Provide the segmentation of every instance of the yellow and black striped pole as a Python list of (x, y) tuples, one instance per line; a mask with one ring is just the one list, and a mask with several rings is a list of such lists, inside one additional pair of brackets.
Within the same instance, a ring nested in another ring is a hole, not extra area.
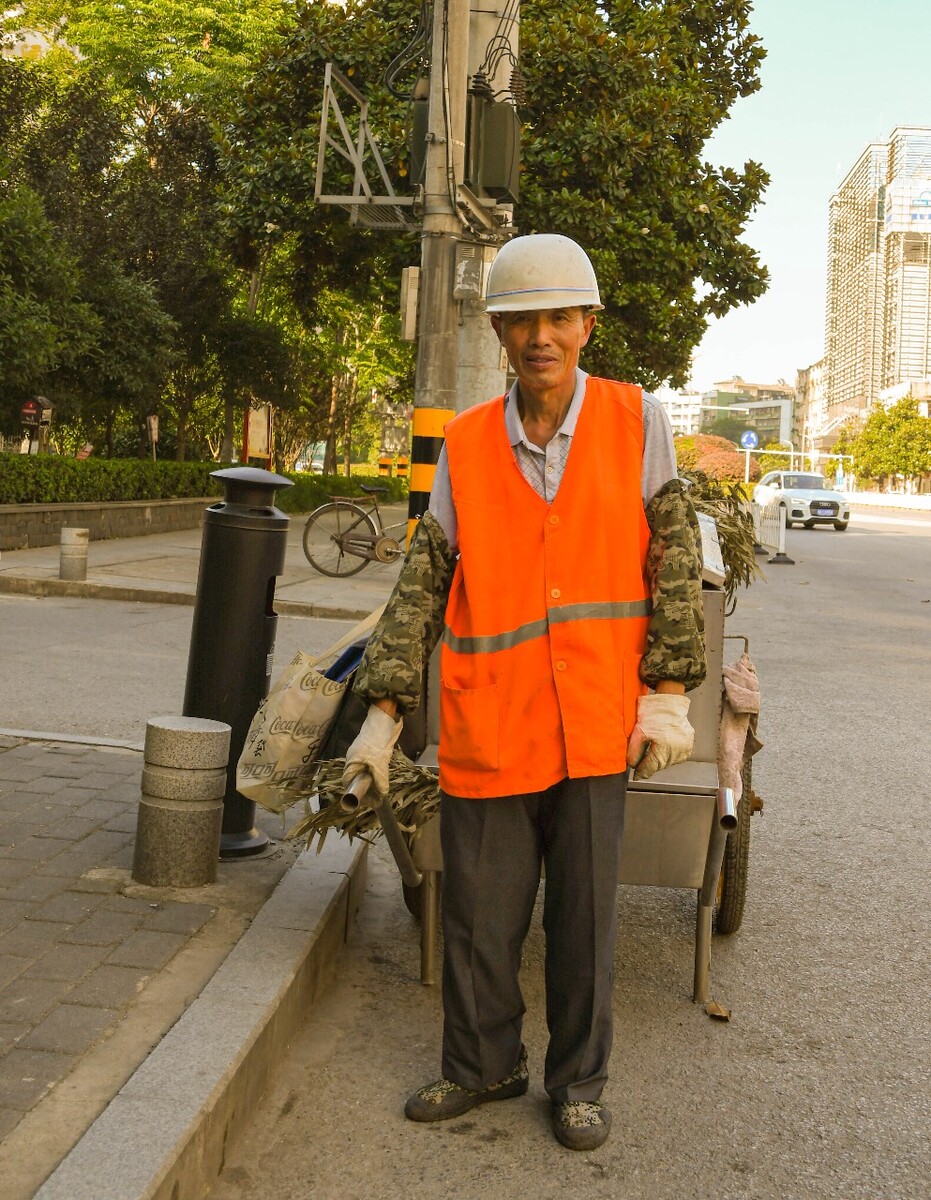
[(415, 407), (413, 412), (412, 429), (411, 468), (409, 490), (409, 511), (407, 539), (409, 545), (418, 521), (427, 510), (439, 455), (444, 442), (444, 426), (456, 414), (454, 409), (427, 407)]

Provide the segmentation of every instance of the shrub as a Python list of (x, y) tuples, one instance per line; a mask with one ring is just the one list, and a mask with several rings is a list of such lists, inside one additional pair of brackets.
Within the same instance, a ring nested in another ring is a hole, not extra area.
[(354, 474), (348, 478), (344, 475), (327, 476), (296, 472), (288, 472), (285, 476), (293, 481), (294, 487), (280, 490), (276, 495), (276, 505), (283, 511), (289, 513), (306, 513), (324, 503), (332, 496), (358, 496), (362, 494), (361, 483), (377, 484), (389, 488), (384, 500), (379, 496), (379, 502), (400, 502), (406, 500), (408, 495), (407, 481), (402, 479), (376, 477), (374, 467), (372, 473), (364, 472), (354, 467)]
[[(214, 462), (191, 463), (168, 460), (155, 462), (139, 459), (78, 459), (48, 455), (0, 454), (0, 504), (100, 503), (216, 496), (223, 492), (221, 481), (211, 478), (211, 474), (225, 466)], [(375, 466), (355, 468), (353, 476), (323, 476), (295, 472), (286, 474), (295, 486), (276, 492), (276, 505), (286, 512), (307, 512), (325, 502), (331, 495), (360, 496), (362, 482), (378, 483), (388, 487), (387, 502), (405, 501), (408, 494), (407, 480), (393, 478), (378, 479)]]
[(210, 473), (218, 468), (218, 464), (165, 461), (155, 462), (137, 459), (77, 459), (47, 455), (0, 454), (0, 504), (30, 504), (116, 502), (209, 496), (216, 495), (221, 489), (218, 482), (210, 478)]
[[(675, 440), (675, 450), (680, 471), (687, 472), (694, 470), (701, 471), (713, 479), (722, 480), (742, 481), (745, 473), (745, 457), (734, 443), (720, 436), (707, 434), (678, 436)], [(751, 482), (760, 477), (760, 469), (751, 458), (750, 471)]]

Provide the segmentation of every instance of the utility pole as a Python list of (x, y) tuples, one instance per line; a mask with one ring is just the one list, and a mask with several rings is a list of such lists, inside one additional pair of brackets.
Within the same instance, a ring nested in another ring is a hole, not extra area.
[(456, 186), (464, 177), (466, 105), (470, 0), (434, 0), (419, 292), (418, 343), (413, 422), (408, 522), (408, 539), (427, 508), (445, 424), (456, 412), (458, 349), (457, 304), (453, 297), (456, 246), (462, 227), (456, 208)]

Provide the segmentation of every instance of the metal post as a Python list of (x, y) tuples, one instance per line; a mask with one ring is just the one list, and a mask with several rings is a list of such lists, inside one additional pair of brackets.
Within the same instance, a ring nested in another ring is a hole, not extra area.
[(262, 852), (270, 839), (254, 827), (255, 804), (236, 792), (236, 767), (252, 718), (270, 686), (277, 622), (273, 606), (276, 578), (284, 567), (289, 518), (273, 506), (275, 489), (292, 486), (290, 480), (259, 468), (239, 467), (211, 472), (224, 483), (225, 498), (206, 509), (183, 709), (184, 715), (225, 722), (232, 728), (221, 840), (221, 857), (242, 857)]
[(693, 991), (693, 1001), (702, 1003), (708, 999), (710, 968), (712, 917), (725, 849), (727, 834), (735, 828), (737, 820), (733, 792), (728, 788), (720, 788), (717, 793), (715, 811), (711, 826), (702, 886), (698, 894)]
[(439, 883), (439, 873), (434, 870), (424, 870), (421, 888), (421, 981), (424, 985), (433, 986), (436, 982), (436, 942), (438, 929)]

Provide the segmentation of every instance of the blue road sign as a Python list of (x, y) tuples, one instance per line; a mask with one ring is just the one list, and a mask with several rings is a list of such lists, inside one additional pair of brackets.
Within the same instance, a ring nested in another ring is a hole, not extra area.
[(743, 449), (748, 450), (754, 449), (758, 447), (759, 441), (757, 433), (752, 430), (745, 430), (740, 437), (740, 444)]

